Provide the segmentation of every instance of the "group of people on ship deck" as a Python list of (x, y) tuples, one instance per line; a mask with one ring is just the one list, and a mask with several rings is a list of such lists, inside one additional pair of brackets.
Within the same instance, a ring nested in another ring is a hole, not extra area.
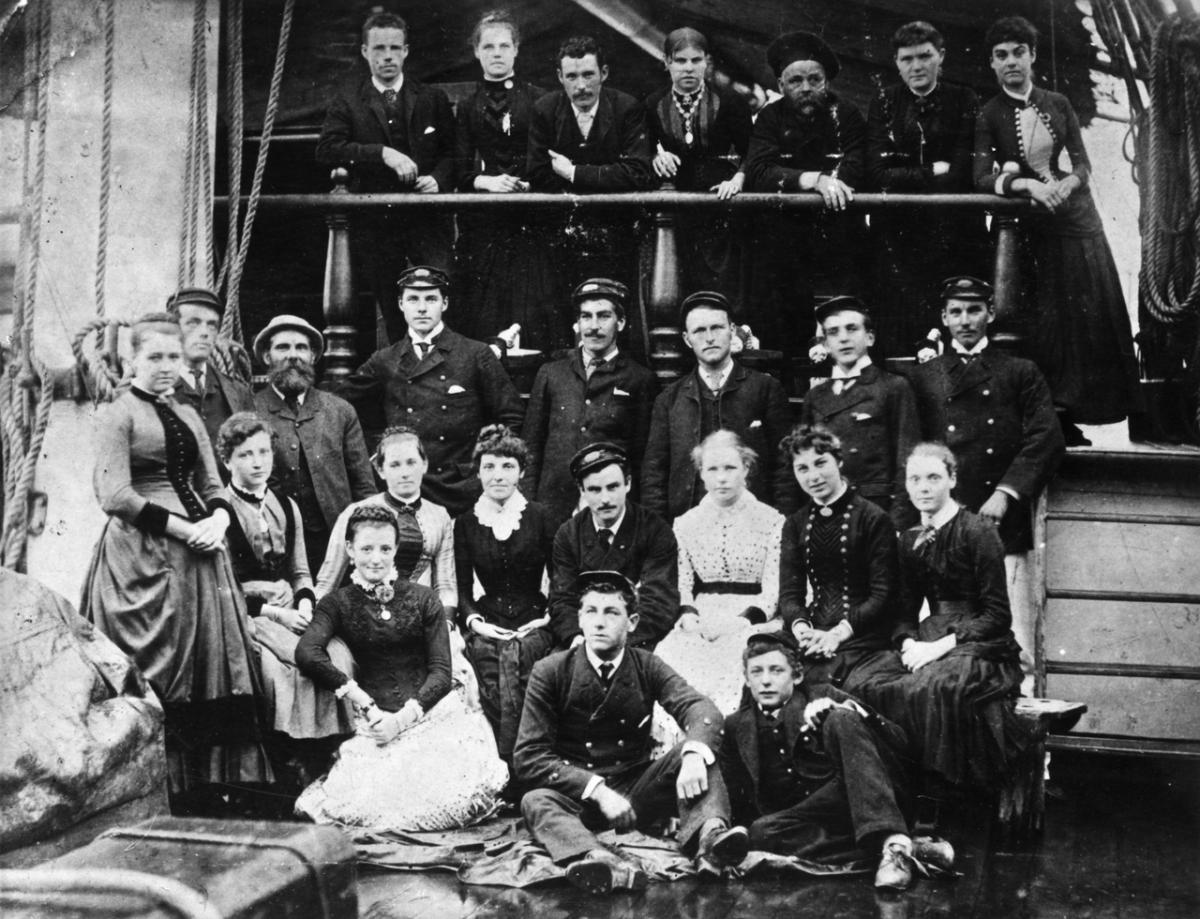
[[(829, 865), (876, 863), (876, 885), (904, 889), (917, 871), (952, 867), (950, 843), (912, 834), (917, 787), (995, 791), (1031, 740), (1015, 715), (1034, 639), (1027, 580), (1032, 508), (1065, 451), (1059, 386), (1035, 363), (991, 346), (992, 286), (966, 273), (903, 294), (906, 307), (930, 300), (948, 339), (902, 376), (875, 362), (876, 320), (894, 307), (848, 294), (823, 300), (811, 314), (831, 375), (807, 391), (797, 425), (780, 382), (738, 361), (740, 310), (721, 289), (697, 289), (681, 302), (678, 325), (697, 366), (664, 388), (623, 342), (637, 296), (615, 273), (579, 274), (559, 330), (560, 301), (538, 313), (548, 335), (576, 341), (539, 368), (526, 404), (493, 346), (447, 326), (459, 315), (476, 329), (534, 305), (536, 244), (551, 228), (459, 224), (459, 274), (433, 264), (377, 266), (394, 308), (392, 343), (376, 350), (347, 379), (316, 386), (324, 336), (301, 316), (276, 314), (252, 341), (267, 384), (257, 391), (223, 372), (214, 355), (224, 304), (211, 290), (184, 287), (132, 325), (129, 387), (98, 415), (95, 494), (108, 516), (86, 582), (81, 610), (133, 658), (164, 705), (172, 797), (178, 807), (215, 787), (275, 783), (300, 790), (296, 810), (314, 820), (379, 829), (443, 829), (484, 819), (504, 800), (518, 805), (532, 836), (578, 887), (597, 892), (645, 886), (642, 868), (596, 838), (602, 828), (655, 830), (678, 816), (677, 844), (706, 873), (738, 867), (751, 848)], [(564, 92), (542, 96), (512, 76), (518, 29), (506, 14), (488, 14), (474, 32), (485, 81), (459, 112), (458, 161), (478, 160), (468, 186), (495, 193), (532, 187), (641, 187), (655, 174), (734, 195), (749, 187), (818, 192), (838, 214), (856, 190), (855, 156), (884, 187), (937, 187), (970, 167), (969, 153), (925, 144), (974, 137), (977, 183), (1045, 205), (1029, 231), (1038, 263), (1039, 309), (1071, 324), (1099, 306), (1107, 249), (1088, 195), (1078, 126), (1063, 97), (1031, 87), (1036, 35), (1023, 19), (1000, 20), (986, 39), (1003, 91), (976, 115), (972, 96), (937, 82), (941, 37), (925, 22), (898, 31), (896, 61), (904, 80), (865, 121), (827, 89), (838, 59), (816, 36), (791, 32), (767, 49), (783, 94), (750, 124), (749, 108), (706, 82), (707, 44), (691, 29), (668, 35), (665, 62), (674, 84), (641, 105), (603, 88), (604, 56), (590, 39), (568, 42), (559, 61)], [(421, 192), (448, 188), (456, 173), (425, 170), (422, 150), (444, 143), (438, 92), (403, 79), (407, 29), (395, 16), (373, 14), (364, 28), (363, 54), (372, 68), (357, 100), (401, 133), (409, 152), (360, 140), (329, 147), (338, 125), (357, 131), (355, 98), (332, 105), (322, 149)], [(840, 151), (835, 166), (796, 164), (829, 126)], [(703, 262), (733, 236), (713, 222), (689, 252)], [(728, 174), (708, 172), (707, 155), (726, 142), (745, 159)], [(787, 240), (835, 228), (825, 217), (788, 218)], [(378, 244), (401, 229), (427, 245), (426, 226), (389, 227), (387, 214), (369, 229)], [(593, 132), (625, 143), (612, 162), (594, 162)], [(1104, 357), (1086, 350), (1059, 354), (1070, 377)], [(901, 240), (930, 231), (899, 220), (872, 229)], [(952, 238), (944, 256), (904, 270), (932, 272), (954, 261)], [(912, 162), (904, 144), (917, 134), (923, 158)], [(1055, 171), (1065, 143), (1074, 171)], [(504, 153), (478, 153), (485, 135)], [(593, 87), (590, 106), (571, 87)]]

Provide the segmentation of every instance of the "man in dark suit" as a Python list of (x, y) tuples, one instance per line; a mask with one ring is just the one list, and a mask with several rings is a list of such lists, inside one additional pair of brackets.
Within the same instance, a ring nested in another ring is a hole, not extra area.
[(522, 435), (531, 452), (527, 471), (532, 497), (548, 508), (556, 525), (571, 517), (580, 502), (579, 486), (569, 471), (570, 458), (585, 446), (602, 440), (619, 445), (635, 469), (640, 466), (650, 422), (650, 414), (657, 385), (654, 375), (618, 347), (618, 334), (626, 327), (627, 287), (607, 278), (591, 278), (578, 285), (572, 296), (576, 311), (580, 345), (559, 360), (543, 365), (538, 371), (530, 395)]
[[(559, 48), (557, 73), (562, 89), (542, 96), (534, 106), (530, 128), (526, 175), (534, 191), (586, 193), (646, 190), (654, 186), (651, 168), (652, 155), (642, 106), (630, 96), (603, 86), (609, 74), (603, 47), (592, 37), (571, 37)], [(636, 236), (632, 217), (626, 212), (600, 212), (591, 208), (578, 215), (568, 213), (561, 221), (551, 223), (548, 244), (556, 247), (564, 261), (563, 272), (567, 278), (598, 276), (616, 278), (629, 284), (636, 279)]]
[(801, 354), (812, 332), (810, 307), (816, 290), (857, 291), (863, 274), (861, 260), (854, 257), (864, 249), (865, 225), (861, 216), (842, 213), (865, 178), (866, 121), (854, 106), (829, 89), (841, 66), (835, 53), (820, 37), (807, 32), (791, 32), (778, 37), (767, 49), (768, 61), (777, 78), (782, 98), (762, 108), (756, 120), (744, 166), (748, 190), (760, 192), (814, 192), (822, 197), (826, 210), (786, 214), (765, 223), (753, 263), (755, 316), (747, 317), (767, 346)]
[(1024, 651), (1022, 668), (1031, 673), (1030, 655), (1035, 647), (1035, 618), (1027, 555), (1032, 546), (1032, 511), (1039, 493), (1056, 471), (1066, 450), (1047, 382), (1034, 363), (989, 346), (988, 326), (996, 317), (989, 283), (966, 276), (947, 279), (941, 287), (942, 319), (952, 338), (949, 350), (919, 365), (911, 377), (925, 438), (944, 441), (957, 456), (959, 464), (955, 497), (964, 505), (995, 523), (1005, 547), (1014, 632)]
[[(640, 624), (634, 586), (616, 571), (582, 573), (576, 588), (581, 600), (577, 615), (583, 630), (583, 645), (546, 657), (535, 665), (528, 685), (514, 756), (517, 779), (529, 788), (520, 805), (533, 837), (546, 847), (555, 863), (567, 866), (567, 879), (592, 894), (645, 887), (646, 874), (599, 843), (594, 831), (611, 827), (620, 831), (646, 827), (678, 813), (681, 823), (677, 838), (681, 851), (694, 856), (702, 870), (717, 871), (740, 864), (747, 852), (747, 830), (730, 826), (728, 798), (714, 752), (721, 740), (722, 718), (717, 708), (651, 652), (627, 646), (628, 637)], [(652, 762), (650, 729), (655, 702), (686, 728), (686, 740)]]
[(855, 297), (836, 297), (819, 306), (816, 316), (822, 330), (825, 347), (834, 363), (831, 378), (812, 387), (804, 398), (801, 423), (826, 427), (842, 441), (844, 474), (862, 495), (890, 513), (898, 531), (917, 523), (917, 514), (909, 502), (905, 485), (905, 463), (909, 452), (922, 438), (913, 390), (905, 379), (874, 365), (868, 350), (876, 343), (870, 314), (864, 304)]
[(673, 520), (697, 504), (705, 491), (692, 459), (692, 451), (711, 433), (719, 429), (731, 430), (758, 454), (758, 471), (749, 485), (756, 497), (787, 514), (797, 509), (796, 490), (790, 486), (791, 472), (780, 462), (778, 446), (791, 427), (787, 398), (780, 383), (767, 374), (745, 368), (732, 358), (733, 310), (725, 295), (703, 290), (687, 297), (679, 309), (683, 338), (697, 358), (697, 368), (669, 386), (656, 398), (642, 468), (642, 499), (647, 507)]
[[(870, 186), (888, 193), (968, 193), (974, 190), (972, 170), (978, 99), (969, 87), (948, 83), (940, 77), (946, 53), (942, 34), (928, 22), (916, 21), (901, 26), (892, 37), (893, 58), (902, 82), (879, 90), (871, 100), (867, 121), (866, 165)], [(871, 233), (874, 239), (876, 289), (872, 301), (882, 343), (892, 356), (903, 353), (937, 324), (940, 303), (936, 301), (937, 281), (945, 275), (945, 265), (951, 261), (973, 272), (985, 270), (991, 250), (982, 213), (939, 211), (935, 221), (928, 210), (877, 211), (871, 215)]]
[(581, 449), (570, 461), (569, 469), (586, 506), (558, 528), (552, 551), (551, 589), (549, 598), (550, 626), (562, 647), (582, 640), (577, 614), (579, 599), (576, 583), (580, 573), (590, 570), (616, 570), (639, 587), (640, 628), (632, 640), (634, 645), (650, 650), (672, 629), (679, 614), (678, 571), (678, 546), (670, 526), (658, 515), (628, 500), (631, 478), (627, 455), (617, 444), (600, 442)]
[[(346, 166), (350, 171), (353, 192), (412, 192), (424, 194), (454, 191), (454, 120), (450, 102), (443, 92), (405, 76), (404, 66), (409, 50), (409, 31), (404, 19), (392, 13), (376, 12), (367, 18), (362, 29), (361, 53), (371, 73), (342, 87), (330, 101), (315, 153), (318, 163)], [(404, 332), (393, 283), (406, 264), (430, 264), (448, 270), (452, 259), (453, 216), (428, 213), (419, 221), (391, 212), (362, 212), (354, 218), (352, 236), (355, 264), (370, 280), (390, 341), (398, 340)], [(376, 322), (373, 314), (360, 316), (357, 345), (360, 356), (374, 352)]]
[(351, 503), (377, 493), (360, 422), (352, 407), (341, 398), (314, 388), (315, 366), (323, 353), (324, 341), (320, 332), (301, 317), (280, 313), (255, 338), (253, 352), (268, 371), (269, 385), (254, 395), (254, 408), (274, 432), (274, 461), (270, 485), (297, 502), (303, 520), (310, 571), (318, 571), (325, 554), (331, 528), (339, 513)]
[[(176, 402), (191, 406), (201, 416), (215, 457), (217, 435), (222, 424), (234, 413), (254, 410), (253, 393), (249, 385), (218, 370), (211, 359), (217, 340), (225, 304), (214, 292), (203, 288), (182, 288), (167, 299), (166, 310), (177, 318), (181, 327), (184, 366), (172, 396)], [(216, 464), (224, 480), (229, 473), (219, 460)]]
[(911, 885), (914, 859), (945, 871), (953, 863), (953, 849), (946, 841), (909, 837), (906, 763), (908, 740), (902, 729), (863, 706), (854, 697), (825, 683), (815, 690), (803, 682), (795, 639), (785, 631), (750, 636), (743, 654), (743, 672), (752, 701), (726, 718), (720, 758), (735, 820), (748, 823), (751, 847), (829, 865), (851, 866), (882, 851), (875, 881), (876, 887), (902, 889)]
[(354, 405), (368, 430), (385, 425), (406, 425), (418, 431), (428, 457), (428, 470), (423, 480), (422, 497), (444, 507), (454, 518), (470, 509), (482, 491), (471, 458), (479, 430), (487, 424), (502, 424), (517, 430), (522, 418), (521, 398), (491, 347), (457, 334), (444, 325), (442, 317), (449, 304), (449, 278), (441, 269), (420, 265), (405, 272), (398, 282), (408, 334), (396, 343), (375, 353), (336, 389), (337, 393)]

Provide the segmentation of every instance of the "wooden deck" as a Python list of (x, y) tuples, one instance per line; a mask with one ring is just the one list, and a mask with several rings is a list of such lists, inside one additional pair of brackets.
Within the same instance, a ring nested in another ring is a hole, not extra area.
[(1196, 919), (1200, 911), (1200, 766), (1193, 762), (1087, 755), (1072, 752), (1055, 754), (1053, 783), (1066, 797), (1048, 802), (1046, 834), (1028, 851), (1003, 851), (989, 843), (984, 813), (961, 813), (947, 820), (944, 830), (957, 848), (962, 878), (948, 882), (921, 881), (905, 895), (877, 897), (868, 877), (805, 880), (760, 878), (727, 884), (681, 882), (653, 885), (645, 894), (592, 898), (560, 885), (522, 890), (465, 886), (446, 873), (363, 873), (360, 879), (360, 916), (374, 919), (624, 919), (630, 917), (717, 919), (752, 917), (756, 919), (847, 919), (851, 917), (989, 919), (1143, 919)]

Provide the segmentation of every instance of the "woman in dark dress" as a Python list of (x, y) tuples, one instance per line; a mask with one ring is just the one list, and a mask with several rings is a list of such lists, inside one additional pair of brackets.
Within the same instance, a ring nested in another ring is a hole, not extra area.
[[(1021, 273), (1036, 311), (1031, 339), (1033, 354), (1049, 383), (1070, 446), (1086, 443), (1074, 423), (1104, 424), (1118, 422), (1137, 409), (1139, 402), (1137, 369), (1129, 318), (1117, 270), (1089, 189), (1090, 165), (1075, 112), (1065, 96), (1033, 85), (1033, 72), (1038, 34), (1032, 24), (1018, 16), (994, 22), (985, 40), (1002, 91), (983, 105), (976, 128), (974, 174), (977, 191), (1032, 199), (1042, 206), (1021, 219)], [(1070, 172), (1059, 165), (1064, 147), (1070, 157)]]
[(170, 790), (175, 795), (206, 784), (269, 782), (273, 777), (262, 746), (258, 708), (262, 687), (245, 604), (223, 543), (231, 519), (204, 424), (194, 410), (169, 399), (182, 365), (181, 331), (174, 316), (150, 313), (132, 325), (133, 375), (131, 388), (101, 410), (96, 421), (97, 463), (93, 476), (96, 496), (109, 518), (95, 551), (81, 601), (81, 612), (132, 658), (164, 705)]
[[(956, 483), (956, 459), (943, 444), (921, 444), (912, 451), (906, 465), (908, 493), (923, 522), (902, 534), (900, 544), (900, 621), (894, 636), (900, 654), (891, 651), (891, 668), (898, 678), (877, 680), (861, 688), (863, 699), (905, 728), (914, 743), (924, 768), (955, 784), (993, 789), (1028, 742), (1027, 733), (1016, 718), (1014, 704), (1021, 687), (1020, 649), (1012, 633), (1003, 547), (994, 524), (960, 506), (949, 496)], [(922, 605), (928, 602), (930, 616), (919, 621)]]
[[(784, 523), (781, 557), (780, 614), (798, 642), (804, 656), (805, 680), (811, 684), (830, 683), (852, 693), (874, 678), (881, 663), (887, 660), (892, 632), (897, 623), (897, 538), (889, 515), (859, 493), (842, 475), (841, 441), (829, 431), (818, 426), (798, 426), (780, 445), (810, 502)], [(812, 588), (812, 603), (806, 602), (809, 583)]]
[[(330, 775), (308, 787), (297, 802), (297, 811), (319, 822), (338, 822), (381, 829), (445, 829), (466, 824), (489, 814), (508, 776), (485, 721), (452, 686), (450, 636), (444, 611), (435, 591), (407, 579), (422, 550), (423, 538), (412, 511), (396, 514), (384, 507), (366, 505), (352, 512), (346, 526), (347, 552), (355, 568), (350, 584), (322, 597), (295, 654), (301, 672), (355, 707), (358, 735), (342, 745)], [(333, 663), (326, 649), (333, 637), (342, 638), (358, 664), (356, 680)]]
[[(485, 341), (516, 322), (521, 325), (522, 345), (548, 351), (571, 344), (568, 335), (570, 324), (559, 312), (562, 294), (544, 229), (537, 222), (536, 215), (527, 210), (511, 211), (492, 209), (464, 212), (458, 215), (457, 280), (460, 286), (457, 329), (469, 337)], [(483, 73), (472, 94), (458, 104), (456, 131), (456, 167), (460, 191), (499, 194), (530, 191), (525, 177), (528, 132), (534, 103), (545, 91), (515, 77), (514, 67), (519, 45), (519, 29), (507, 13), (493, 12), (481, 18), (470, 41)]]
[[(501, 425), (482, 430), (474, 454), (483, 492), (472, 511), (456, 519), (454, 541), (461, 628), (465, 634), (467, 655), (477, 673), (483, 710), (493, 728), (501, 755), (510, 760), (521, 713), (527, 679), (534, 663), (554, 650), (554, 638), (545, 627), (549, 622), (544, 586), (548, 573), (555, 530), (545, 506), (526, 500), (517, 487), (527, 462), (527, 445)], [(477, 579), (484, 593), (475, 599), (474, 584)]]
[[(649, 138), (655, 154), (652, 164), (655, 175), (680, 191), (716, 193), (723, 201), (740, 193), (746, 178), (741, 165), (748, 148), (751, 129), (751, 110), (748, 102), (734, 91), (716, 86), (709, 78), (708, 42), (704, 35), (690, 27), (672, 31), (664, 41), (664, 62), (671, 84), (651, 93), (645, 101)], [(730, 220), (722, 215), (691, 215), (679, 224), (684, 290), (717, 289), (735, 295), (739, 267)]]

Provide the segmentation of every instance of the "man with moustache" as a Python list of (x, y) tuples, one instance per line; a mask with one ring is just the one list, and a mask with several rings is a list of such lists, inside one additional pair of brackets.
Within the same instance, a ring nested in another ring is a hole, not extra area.
[[(901, 193), (971, 193), (975, 122), (980, 105), (973, 90), (940, 79), (946, 53), (942, 35), (929, 22), (917, 21), (902, 26), (893, 36), (894, 59), (902, 83), (878, 90), (868, 113), (866, 162), (870, 185), (883, 191)], [(907, 353), (907, 347), (937, 326), (940, 305), (936, 300), (937, 281), (944, 276), (949, 257), (971, 274), (982, 273), (988, 266), (988, 244), (982, 215), (955, 211), (939, 212), (935, 221), (928, 210), (882, 211), (872, 214), (871, 231), (876, 241), (876, 292), (873, 299), (880, 336), (895, 354)]]
[[(253, 394), (250, 386), (221, 372), (211, 360), (217, 341), (225, 305), (215, 292), (204, 288), (182, 288), (169, 297), (166, 304), (166, 311), (177, 317), (182, 333), (184, 367), (171, 396), (175, 401), (192, 407), (203, 421), (215, 459), (217, 438), (221, 426), (233, 413), (253, 410)], [(228, 471), (218, 459), (217, 466), (224, 482), (228, 477)]]
[(770, 375), (744, 367), (732, 358), (733, 306), (722, 293), (702, 290), (687, 297), (679, 309), (684, 341), (693, 350), (698, 367), (667, 387), (655, 400), (642, 468), (642, 499), (647, 507), (673, 521), (699, 502), (705, 491), (692, 458), (692, 451), (710, 434), (719, 429), (731, 430), (758, 455), (758, 468), (748, 485), (757, 498), (787, 514), (797, 510), (799, 499), (789, 467), (780, 461), (778, 445), (791, 426), (790, 408), (782, 385)]
[(274, 317), (254, 339), (254, 354), (268, 371), (269, 385), (254, 395), (254, 409), (274, 431), (274, 463), (270, 485), (295, 501), (300, 510), (310, 571), (319, 571), (333, 523), (348, 504), (368, 497), (376, 492), (361, 425), (352, 407), (339, 397), (314, 388), (315, 366), (324, 350), (323, 335), (303, 318), (283, 313)]
[(630, 358), (618, 345), (618, 335), (625, 327), (629, 292), (625, 285), (607, 278), (590, 278), (578, 285), (573, 293), (580, 344), (565, 357), (540, 367), (533, 385), (521, 435), (531, 452), (526, 474), (532, 484), (530, 497), (547, 507), (556, 526), (572, 515), (580, 503), (579, 488), (569, 471), (569, 459), (590, 442), (601, 441), (613, 442), (624, 450), (632, 467), (639, 469), (649, 427), (650, 414), (657, 385), (653, 373)]
[[(329, 105), (315, 152), (317, 163), (349, 168), (352, 192), (429, 194), (454, 191), (454, 118), (449, 99), (442, 90), (419, 83), (404, 72), (411, 36), (406, 20), (391, 12), (374, 12), (363, 23), (360, 54), (369, 67), (369, 75), (355, 79), (335, 93)], [(390, 341), (397, 341), (405, 332), (393, 282), (407, 264), (431, 264), (447, 270), (451, 264), (454, 227), (451, 215), (426, 212), (415, 222), (408, 213), (387, 210), (358, 212), (352, 222), (352, 253), (357, 268), (369, 281)], [(373, 310), (358, 317), (357, 354), (368, 355), (376, 349), (376, 318)]]
[(422, 497), (445, 508), (453, 518), (471, 509), (482, 491), (472, 458), (479, 430), (496, 423), (517, 431), (522, 419), (521, 397), (490, 346), (467, 338), (448, 328), (442, 319), (450, 304), (450, 279), (445, 272), (430, 266), (417, 266), (406, 271), (397, 282), (408, 334), (398, 342), (371, 355), (336, 391), (357, 408), (370, 430), (400, 424), (416, 430), (428, 456), (428, 470), (423, 478)]
[(650, 650), (673, 628), (679, 613), (678, 570), (678, 547), (673, 531), (660, 516), (628, 500), (632, 480), (626, 453), (617, 444), (600, 442), (581, 449), (570, 461), (570, 471), (586, 506), (558, 528), (553, 545), (549, 608), (551, 621), (549, 626), (561, 646), (579, 644), (581, 634), (577, 614), (580, 596), (575, 582), (582, 572), (598, 568), (616, 571), (638, 586), (640, 627), (631, 638), (632, 645)]
[(782, 97), (763, 108), (756, 119), (745, 164), (748, 191), (817, 194), (822, 198), (825, 210), (796, 212), (769, 220), (764, 226), (761, 244), (754, 249), (755, 315), (747, 318), (766, 345), (790, 353), (804, 353), (812, 333), (812, 305), (814, 292), (844, 293), (857, 291), (862, 273), (860, 253), (864, 251), (865, 226), (861, 217), (843, 213), (865, 179), (866, 121), (853, 105), (837, 96), (829, 87), (841, 68), (837, 56), (821, 38), (808, 32), (791, 32), (778, 37), (767, 49), (768, 62), (777, 77)]
[[(557, 74), (562, 89), (542, 96), (535, 104), (530, 128), (526, 175), (534, 191), (582, 194), (647, 190), (655, 184), (651, 167), (652, 154), (642, 107), (632, 96), (603, 86), (609, 75), (603, 47), (593, 37), (571, 37), (559, 48)], [(565, 277), (607, 277), (631, 281), (635, 276), (636, 235), (629, 214), (588, 210), (576, 215), (571, 213), (553, 228), (547, 243), (560, 249)]]

